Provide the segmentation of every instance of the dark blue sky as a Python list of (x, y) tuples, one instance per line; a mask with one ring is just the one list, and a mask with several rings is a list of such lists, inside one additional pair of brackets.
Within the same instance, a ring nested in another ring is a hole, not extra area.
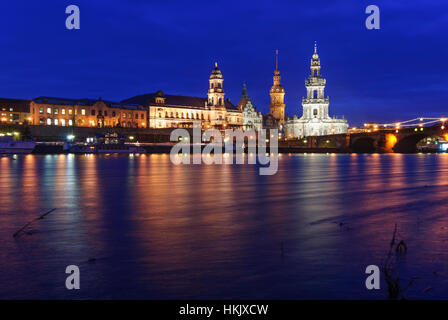
[[(402, 120), (422, 115), (433, 116), (448, 115), (448, 49), (447, 42), (448, 20), (448, 5), (446, 0), (406, 1), (402, 0), (374, 1), (202, 1), (82, 0), (60, 1), (17, 1), (1, 1), (0, 31), (3, 46), (0, 52), (0, 97), (23, 98), (30, 99), (41, 95), (80, 98), (98, 98), (120, 100), (139, 94), (162, 90), (166, 93), (199, 96), (206, 96), (208, 80), (214, 61), (218, 62), (225, 78), (224, 85), (226, 94), (235, 104), (239, 100), (243, 81), (247, 83), (248, 91), (258, 109), (264, 113), (268, 111), (269, 97), (268, 92), (272, 82), (275, 49), (279, 49), (282, 83), (286, 91), (286, 110), (288, 115), (301, 114), (301, 97), (305, 95), (304, 80), (308, 75), (314, 40), (317, 40), (323, 74), (327, 79), (326, 94), (330, 96), (330, 114), (345, 115), (351, 125), (358, 125), (366, 121), (380, 122)], [(74, 31), (65, 29), (65, 7), (71, 4), (79, 5), (81, 12), (81, 29)], [(381, 12), (381, 30), (366, 30), (364, 9), (370, 4), (379, 5)]]

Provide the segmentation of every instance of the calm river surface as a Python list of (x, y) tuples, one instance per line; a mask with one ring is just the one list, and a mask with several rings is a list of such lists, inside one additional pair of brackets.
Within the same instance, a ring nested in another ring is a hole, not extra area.
[[(383, 299), (387, 297), (385, 281), (381, 282), (381, 291), (365, 290), (366, 266), (372, 264), (380, 265), (386, 256), (395, 224), (398, 225), (399, 236), (408, 246), (408, 253), (400, 259), (398, 272), (402, 279), (416, 278), (406, 293), (407, 298), (448, 298), (448, 155), (339, 155), (310, 154), (306, 155), (282, 155), (279, 160), (279, 170), (275, 176), (260, 176), (255, 165), (212, 166), (202, 165), (174, 166), (167, 155), (113, 156), (33, 155), (0, 158), (0, 298), (113, 299), (119, 298), (162, 299), (192, 298), (197, 299)], [(81, 290), (65, 290), (65, 267), (72, 264), (79, 266), (81, 273)], [(24, 225), (53, 208), (58, 208), (43, 219), (32, 223), (21, 236), (13, 238), (13, 234)]]

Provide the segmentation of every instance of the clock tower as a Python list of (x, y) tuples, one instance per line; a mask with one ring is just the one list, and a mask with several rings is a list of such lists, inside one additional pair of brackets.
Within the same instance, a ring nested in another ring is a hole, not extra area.
[(273, 81), (273, 85), (270, 91), (270, 112), (274, 118), (278, 120), (280, 125), (283, 125), (285, 118), (285, 107), (284, 100), (285, 92), (284, 88), (280, 85), (280, 72), (278, 68), (278, 50), (276, 50), (276, 67), (274, 73)]

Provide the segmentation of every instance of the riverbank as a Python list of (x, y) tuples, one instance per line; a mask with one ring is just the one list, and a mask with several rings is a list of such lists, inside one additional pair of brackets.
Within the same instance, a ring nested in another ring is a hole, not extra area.
[[(330, 148), (319, 147), (315, 148), (309, 147), (286, 147), (278, 146), (278, 153), (285, 154), (294, 154), (313, 153), (324, 154), (333, 153), (340, 154), (363, 153), (375, 153), (373, 152), (354, 152), (350, 149)], [(63, 143), (38, 143), (34, 149), (33, 154), (60, 154), (69, 153), (63, 149)], [(160, 144), (155, 143), (153, 144), (140, 144), (140, 147), (145, 149), (148, 154), (170, 154), (173, 144), (162, 143)], [(419, 152), (422, 153), (438, 153), (436, 152)]]

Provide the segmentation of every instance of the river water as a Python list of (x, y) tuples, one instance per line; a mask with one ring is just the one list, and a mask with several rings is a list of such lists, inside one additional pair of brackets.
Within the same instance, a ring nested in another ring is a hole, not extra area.
[[(280, 156), (278, 173), (272, 176), (260, 176), (256, 165), (172, 165), (168, 155), (113, 156), (33, 155), (0, 158), (0, 298), (79, 299), (377, 299), (387, 298), (387, 289), (383, 278), (380, 290), (366, 290), (366, 266), (383, 264), (396, 223), (398, 228), (398, 238), (405, 241), (409, 251), (399, 259), (397, 272), (405, 285), (413, 277), (413, 283), (405, 293), (406, 298), (448, 299), (448, 155), (385, 155), (287, 154)], [(77, 264), (81, 273), (81, 290), (65, 289), (65, 267)], [(53, 208), (57, 208), (43, 219), (34, 221), (17, 238), (12, 235), (21, 227)]]

